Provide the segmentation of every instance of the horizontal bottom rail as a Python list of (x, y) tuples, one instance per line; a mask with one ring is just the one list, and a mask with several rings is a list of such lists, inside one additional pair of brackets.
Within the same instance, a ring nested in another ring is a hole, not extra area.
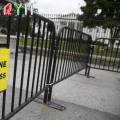
[(91, 67), (89, 68), (96, 69), (103, 70), (112, 72), (116, 72), (120, 73), (120, 71), (115, 70), (117, 71), (113, 70), (103, 69), (101, 68)]
[(53, 86), (58, 83), (66, 79), (79, 72), (85, 69), (86, 69), (86, 67), (81, 69), (80, 69), (67, 76), (63, 78), (62, 79), (57, 81), (52, 84), (52, 86)]
[[(22, 103), (20, 107), (18, 107), (15, 109), (14, 110), (14, 111), (10, 113), (5, 116), (4, 120), (7, 120), (11, 118), (12, 117), (22, 109), (31, 102), (42, 93), (47, 89), (49, 88), (47, 86), (45, 89), (41, 91), (36, 94), (31, 98), (28, 98), (27, 102)], [(1, 120), (2, 120), (2, 119), (1, 118)]]

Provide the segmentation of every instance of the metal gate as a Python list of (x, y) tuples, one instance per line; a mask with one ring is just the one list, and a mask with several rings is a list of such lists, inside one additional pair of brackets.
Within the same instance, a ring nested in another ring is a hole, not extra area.
[[(0, 93), (0, 101), (2, 101), (2, 108), (1, 112), (2, 111), (1, 115), (2, 119), (8, 119), (11, 117), (38, 96), (49, 87), (46, 85), (46, 81), (50, 80), (49, 79), (48, 75), (47, 75), (51, 69), (51, 62), (53, 54), (55, 38), (55, 28), (54, 23), (47, 19), (37, 14), (35, 14), (31, 16), (29, 11), (27, 16), (24, 15), (24, 9), (22, 8), (19, 16), (13, 15), (8, 17), (6, 16), (2, 16), (1, 18), (2, 20), (7, 22), (7, 39), (6, 43), (2, 44), (0, 44), (0, 48), (9, 48), (10, 44), (11, 36), (12, 31), (17, 31), (16, 46), (15, 54), (10, 55), (13, 57), (12, 59), (11, 57), (12, 61), (14, 57), (14, 63), (10, 60), (10, 68), (9, 72), (14, 75), (9, 76), (8, 81), (11, 80), (9, 81), (13, 80), (11, 85), (12, 86), (11, 95), (8, 96), (6, 89), (3, 93)], [(22, 38), (20, 36), (22, 29), (24, 29), (25, 35), (23, 42), (24, 49), (23, 50), (23, 54), (19, 54), (19, 44)], [(29, 54), (27, 54), (28, 40), (30, 41), (30, 50)], [(38, 34), (36, 40), (35, 39), (35, 31), (36, 27)], [(31, 28), (31, 32), (32, 36), (31, 39), (27, 36), (30, 34), (30, 30)], [(8, 2), (4, 0), (1, 2), (6, 5), (9, 1)], [(16, 96), (16, 91), (19, 87), (19, 91), (17, 97)], [(33, 55), (33, 49), (35, 49), (35, 53)], [(9, 110), (7, 109), (6, 111), (6, 107), (8, 107), (9, 105)], [(32, 27), (30, 28), (30, 24), (32, 24)], [(12, 68), (11, 65), (15, 64)], [(14, 2), (10, 2), (13, 4), (14, 6)], [(25, 24), (22, 24), (24, 20)], [(28, 60), (28, 62), (25, 61)], [(23, 94), (24, 91), (24, 96)]]
[(93, 44), (94, 45), (91, 45), (90, 53), (89, 66), (88, 64), (89, 68), (87, 72), (88, 77), (90, 73), (90, 68), (98, 69), (108, 71), (116, 72), (120, 73), (120, 39), (118, 38), (111, 38), (113, 39), (107, 38), (100, 38), (96, 40)]
[[(1, 120), (5, 120), (9, 119), (22, 109), (28, 104), (42, 93), (45, 92), (44, 103), (51, 100), (52, 87), (59, 82), (69, 77), (79, 71), (88, 68), (89, 52), (91, 41), (91, 36), (76, 30), (70, 28), (65, 26), (60, 29), (57, 39), (55, 39), (55, 27), (54, 23), (47, 19), (35, 13), (31, 17), (29, 10), (27, 16), (24, 15), (24, 8), (22, 8), (19, 16), (15, 16), (14, 9), (13, 7), (13, 15), (8, 17), (9, 16), (4, 16), (0, 17), (0, 20), (7, 22), (2, 25), (7, 26), (7, 39), (4, 43), (0, 43), (0, 48), (9, 48), (11, 39), (12, 39), (12, 35), (17, 33), (15, 53), (11, 54), (10, 58), (9, 75), (8, 80), (9, 84), (8, 89), (0, 93), (0, 105), (1, 107), (0, 112)], [(19, 53), (19, 47), (21, 43), (23, 48), (23, 53)], [(2, 0), (2, 5), (4, 5), (10, 2), (6, 0)], [(20, 33), (26, 34), (21, 37)], [(36, 28), (38, 35), (35, 34)], [(12, 5), (15, 3), (11, 1)], [(31, 35), (31, 37), (28, 36)]]
[(90, 46), (92, 41), (90, 36), (80, 31), (73, 29), (70, 28), (66, 26), (63, 26), (59, 31), (57, 39), (55, 46), (55, 52), (53, 62), (53, 67), (51, 72), (51, 76), (47, 85), (49, 85), (49, 87), (46, 91), (45, 97), (44, 100), (45, 104), (46, 102), (51, 100), (52, 87), (56, 84), (67, 78), (80, 71), (84, 69), (86, 69), (87, 71), (88, 66), (89, 54)]

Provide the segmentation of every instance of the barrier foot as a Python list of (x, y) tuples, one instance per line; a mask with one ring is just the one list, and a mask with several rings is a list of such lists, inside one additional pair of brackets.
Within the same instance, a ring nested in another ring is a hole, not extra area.
[(66, 110), (67, 108), (63, 105), (58, 104), (54, 102), (49, 102), (45, 103), (47, 104), (43, 103), (43, 97), (39, 96), (33, 101), (40, 103), (41, 104), (43, 104), (51, 108), (52, 108), (62, 111)]

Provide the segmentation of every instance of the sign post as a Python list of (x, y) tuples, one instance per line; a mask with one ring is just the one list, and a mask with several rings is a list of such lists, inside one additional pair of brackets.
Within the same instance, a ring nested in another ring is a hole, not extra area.
[(0, 49), (0, 92), (1, 92), (7, 89), (7, 86), (8, 74), (9, 62), (10, 50), (11, 49)]

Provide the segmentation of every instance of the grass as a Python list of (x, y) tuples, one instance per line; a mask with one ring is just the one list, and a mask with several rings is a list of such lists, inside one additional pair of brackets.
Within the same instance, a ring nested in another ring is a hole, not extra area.
[[(67, 44), (67, 42), (63, 43), (65, 42), (60, 42), (59, 46), (59, 50), (65, 51), (69, 51), (67, 50), (72, 51), (78, 52), (76, 51), (78, 51), (78, 47), (79, 47), (76, 43), (70, 42)], [(49, 44), (51, 44), (49, 40), (48, 40), (46, 44), (46, 40), (44, 40), (43, 43), (43, 47), (44, 49), (46, 45), (48, 49), (49, 48)], [(85, 50), (87, 49), (83, 49), (87, 46), (84, 44), (82, 44), (82, 49), (80, 49), (80, 52), (85, 53), (87, 52)], [(32, 42), (31, 38), (28, 38), (27, 41), (27, 46), (31, 46), (31, 40)], [(24, 45), (25, 39), (26, 38), (21, 38), (20, 41), (20, 45)], [(33, 47), (34, 46), (38, 45), (37, 44), (37, 39), (34, 39)], [(42, 39), (40, 39), (39, 47), (41, 47), (42, 41)]]
[[(27, 41), (27, 46), (31, 46), (31, 40), (32, 42), (31, 38), (28, 38)], [(26, 38), (21, 38), (20, 40), (20, 44), (23, 45), (24, 45), (25, 39)], [(34, 46), (38, 45), (37, 44), (37, 39), (35, 39), (33, 45)], [(44, 39), (43, 44), (43, 48), (45, 48), (46, 42)], [(40, 40), (39, 44), (39, 48), (40, 46), (41, 48), (42, 40)], [(47, 43), (47, 48), (49, 48), (49, 40)]]
[(93, 54), (96, 55), (103, 56), (116, 58), (114, 57), (119, 58), (120, 58), (120, 49), (119, 47), (118, 51), (117, 53), (117, 48), (113, 48), (112, 52), (109, 47), (105, 46), (98, 46), (100, 47), (96, 46), (95, 45), (94, 52)]
[[(108, 47), (106, 46), (98, 46), (100, 47), (96, 46), (95, 45), (94, 52), (94, 53), (92, 54), (101, 56), (102, 54), (102, 56), (111, 57), (116, 58), (114, 57), (120, 58), (120, 47), (118, 50), (117, 57), (116, 54), (117, 48), (114, 48), (112, 53), (111, 50), (110, 52), (110, 48), (106, 48)], [(69, 51), (67, 50), (71, 51), (75, 51), (75, 52), (79, 51), (78, 48), (79, 50), (79, 45), (75, 44), (72, 42), (68, 43), (68, 45), (65, 41), (65, 43), (63, 42), (62, 41), (60, 45), (59, 43), (59, 50), (66, 51), (64, 50)], [(80, 51), (82, 53), (86, 53), (87, 48), (85, 47), (87, 47), (86, 44), (82, 44)], [(44, 40), (43, 43), (43, 47), (44, 49), (46, 45), (48, 49), (49, 48), (49, 44), (51, 44), (49, 40), (48, 40), (46, 44), (46, 40)], [(27, 41), (27, 46), (31, 46), (31, 38), (28, 38)], [(20, 40), (20, 44), (23, 45), (24, 45), (25, 38), (21, 38)], [(35, 39), (33, 45), (34, 46), (38, 45), (37, 44), (37, 39)], [(39, 47), (41, 47), (42, 41), (42, 39), (40, 39)], [(109, 49), (109, 50), (108, 50), (106, 49)]]

